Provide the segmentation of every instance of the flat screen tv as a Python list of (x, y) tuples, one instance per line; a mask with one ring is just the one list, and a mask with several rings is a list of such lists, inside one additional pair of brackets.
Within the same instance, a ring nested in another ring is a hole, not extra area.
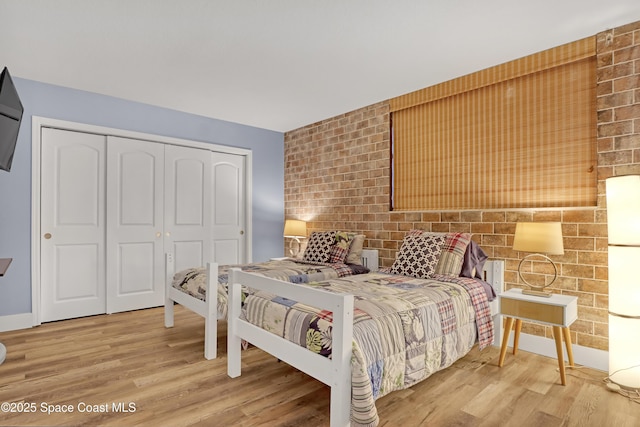
[(23, 107), (6, 66), (0, 76), (0, 169), (10, 171), (17, 140), (20, 125), (23, 112)]

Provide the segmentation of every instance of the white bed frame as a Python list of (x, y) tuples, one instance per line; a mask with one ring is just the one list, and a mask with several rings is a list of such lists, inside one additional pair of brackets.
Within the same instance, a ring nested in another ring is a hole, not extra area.
[[(218, 264), (214, 263), (208, 263), (207, 267), (206, 296), (204, 301), (194, 297), (173, 287), (172, 283), (175, 272), (175, 263), (173, 253), (165, 253), (165, 296), (164, 317), (165, 327), (169, 328), (174, 326), (174, 303), (178, 303), (205, 318), (205, 344), (204, 355), (207, 360), (215, 359), (217, 356), (217, 322), (218, 318), (217, 303), (217, 288)], [(374, 249), (364, 249), (362, 252), (362, 264), (367, 267), (372, 271), (377, 271), (378, 267), (378, 251)]]
[[(228, 375), (233, 378), (241, 375), (241, 340), (245, 340), (331, 387), (330, 410), (330, 426), (335, 427), (350, 426), (351, 396), (351, 368), (350, 370), (354, 299), (352, 295), (331, 293), (324, 290), (301, 286), (293, 286), (289, 283), (245, 272), (238, 269), (231, 269), (229, 276), (228, 339), (227, 351), (228, 363)], [(332, 359), (319, 355), (241, 319), (241, 286), (246, 286), (264, 291), (333, 312), (333, 326)], [(499, 293), (503, 291), (504, 261), (486, 261), (484, 271), (485, 279), (494, 286), (495, 291)], [(502, 330), (496, 298), (491, 304), (492, 315), (494, 319), (495, 331), (494, 345), (499, 345)]]
[[(177, 289), (172, 286), (172, 282), (175, 270), (174, 258), (172, 253), (165, 254), (165, 295), (164, 318), (165, 327), (169, 328), (174, 326), (174, 301), (205, 318), (205, 334), (204, 355), (207, 360), (216, 358), (217, 354), (217, 322), (218, 318), (217, 301), (217, 288), (218, 266), (216, 263), (207, 263), (207, 270), (206, 293), (205, 301), (199, 299)], [(213, 292), (209, 292), (212, 288)]]

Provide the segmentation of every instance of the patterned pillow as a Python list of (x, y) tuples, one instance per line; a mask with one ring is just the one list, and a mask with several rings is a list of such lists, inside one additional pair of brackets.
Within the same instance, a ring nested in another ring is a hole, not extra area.
[(334, 231), (330, 231), (326, 232), (312, 232), (302, 258), (305, 261), (326, 263), (329, 262), (331, 247), (334, 245), (336, 232)]
[(335, 241), (329, 252), (329, 263), (345, 263), (346, 258), (348, 254), (354, 234), (338, 231), (335, 235)]
[(460, 276), (464, 259), (465, 252), (471, 240), (471, 234), (467, 233), (446, 233), (446, 238), (439, 261), (435, 269), (435, 273), (444, 275), (457, 277)]
[(431, 278), (435, 272), (445, 239), (444, 234), (422, 232), (423, 233), (407, 233), (403, 241), (402, 245), (391, 268), (391, 273), (420, 278)]
[(354, 234), (353, 237), (345, 262), (345, 263), (350, 264), (355, 264), (362, 265), (362, 253), (364, 242), (366, 236), (362, 234)]

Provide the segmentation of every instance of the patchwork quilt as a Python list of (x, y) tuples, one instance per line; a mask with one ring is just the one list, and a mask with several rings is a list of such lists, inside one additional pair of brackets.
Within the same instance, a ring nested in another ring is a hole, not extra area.
[[(299, 284), (331, 279), (369, 272), (367, 268), (361, 265), (337, 263), (324, 263), (289, 259), (237, 265), (220, 265), (218, 271), (217, 304), (218, 318), (226, 318), (228, 301), (227, 293), (228, 275), (228, 270), (233, 267), (268, 277)], [(187, 269), (177, 272), (174, 276), (171, 286), (203, 301), (206, 297), (206, 290), (207, 276), (205, 267)]]
[[(467, 353), (477, 341), (481, 350), (493, 342), (493, 324), (486, 292), (476, 279), (436, 275), (433, 279), (420, 279), (406, 276), (381, 273), (371, 273), (309, 283), (303, 286), (321, 287), (330, 292), (351, 294), (355, 296), (354, 322), (351, 365), (352, 375), (352, 424), (366, 426), (376, 426), (379, 422), (374, 401), (392, 391), (407, 388), (447, 367)], [(244, 302), (243, 314), (246, 320), (271, 332), (321, 355), (331, 358), (332, 338), (332, 313), (263, 292), (250, 292)]]

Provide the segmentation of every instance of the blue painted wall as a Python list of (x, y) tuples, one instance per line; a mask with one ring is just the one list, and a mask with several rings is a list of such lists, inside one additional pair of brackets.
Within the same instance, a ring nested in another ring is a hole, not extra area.
[(11, 172), (0, 171), (0, 258), (14, 258), (6, 275), (0, 279), (0, 316), (31, 313), (31, 116), (37, 116), (82, 123), (243, 148), (253, 150), (253, 261), (263, 261), (272, 256), (280, 256), (283, 252), (282, 232), (284, 219), (284, 133), (277, 132), (128, 101), (120, 99), (13, 77), (15, 84), (24, 107), (24, 114)]

